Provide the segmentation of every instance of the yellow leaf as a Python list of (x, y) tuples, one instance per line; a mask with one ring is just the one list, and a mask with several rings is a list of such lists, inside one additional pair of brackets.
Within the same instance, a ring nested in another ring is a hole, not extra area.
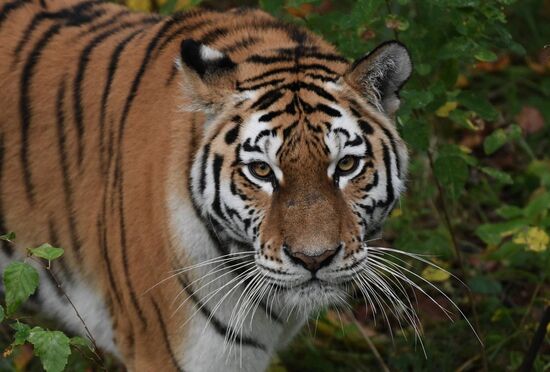
[(465, 75), (461, 74), (459, 74), (456, 81), (455, 86), (458, 88), (464, 88), (468, 86), (469, 85), (469, 81), (467, 77)]
[(492, 322), (496, 322), (502, 319), (505, 314), (505, 311), (502, 309), (497, 309), (492, 316), (491, 319)]
[(456, 109), (458, 105), (458, 101), (449, 101), (437, 109), (435, 113), (439, 117), (448, 117), (450, 112), (451, 112)]
[(390, 218), (395, 218), (400, 217), (403, 213), (401, 209), (399, 208), (395, 208), (392, 212), (390, 216)]
[(542, 252), (546, 250), (550, 242), (550, 238), (546, 232), (542, 229), (538, 227), (530, 227), (527, 231), (523, 231), (517, 234), (513, 241), (513, 242), (517, 244), (521, 244), (525, 245), (528, 250), (535, 252)]
[(465, 146), (461, 145), (459, 145), (460, 150), (465, 153), (469, 154), (472, 153), (472, 150), (469, 148)]
[(126, 0), (126, 4), (130, 9), (138, 11), (150, 11), (151, 9), (151, 1), (149, 0)]
[(427, 266), (429, 267), (424, 268), (421, 274), (422, 277), (427, 280), (433, 282), (443, 282), (449, 279), (451, 275), (447, 272), (431, 266)]

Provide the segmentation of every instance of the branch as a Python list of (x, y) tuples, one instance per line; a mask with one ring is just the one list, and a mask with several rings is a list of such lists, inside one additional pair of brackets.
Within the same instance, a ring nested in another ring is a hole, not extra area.
[(97, 359), (96, 362), (101, 365), (104, 370), (106, 370), (103, 361), (101, 357), (97, 352), (99, 349), (95, 340), (95, 339), (90, 331), (81, 315), (72, 301), (68, 295), (64, 290), (61, 284), (51, 269), (51, 261), (48, 261), (48, 265), (43, 265), (42, 262), (36, 259), (32, 255), (30, 257), (37, 262), (47, 271), (57, 287), (62, 294), (67, 300), (71, 306), (80, 321), (83, 325), (87, 336), (90, 340), (93, 347), (92, 352)]
[(529, 348), (521, 366), (519, 369), (520, 372), (526, 372), (531, 371), (533, 367), (534, 361), (540, 348), (541, 347), (545, 337), (547, 327), (550, 322), (550, 305), (545, 310), (541, 319), (538, 327), (534, 335)]

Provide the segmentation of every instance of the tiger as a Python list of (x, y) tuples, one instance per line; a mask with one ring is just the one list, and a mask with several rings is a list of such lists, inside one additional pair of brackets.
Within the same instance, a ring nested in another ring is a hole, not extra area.
[(353, 297), (370, 257), (367, 242), (378, 234), (406, 186), (408, 151), (399, 134), (395, 117), (400, 104), (399, 92), (412, 73), (412, 62), (407, 48), (398, 41), (386, 41), (353, 62), (342, 56), (329, 42), (305, 28), (279, 20), (259, 9), (247, 8), (219, 11), (199, 8), (167, 16), (132, 11), (120, 5), (99, 0), (0, 0), (0, 232), (15, 231), (15, 244), (1, 243), (0, 271), (13, 261), (25, 258), (27, 248), (45, 242), (65, 249), (64, 256), (51, 267), (80, 315), (84, 325), (41, 265), (37, 265), (42, 284), (32, 300), (44, 315), (58, 319), (67, 331), (85, 335), (84, 323), (100, 348), (121, 361), (129, 371), (261, 371), (267, 368), (273, 355), (290, 342), (311, 315), (325, 308), (345, 304)]

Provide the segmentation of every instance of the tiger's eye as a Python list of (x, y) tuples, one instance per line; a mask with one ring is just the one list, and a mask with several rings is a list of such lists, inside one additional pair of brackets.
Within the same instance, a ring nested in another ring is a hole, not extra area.
[(350, 156), (346, 156), (340, 160), (337, 165), (338, 171), (342, 173), (349, 173), (353, 171), (356, 167), (358, 163), (358, 159), (356, 157)]
[(254, 162), (249, 165), (249, 168), (252, 174), (259, 178), (263, 179), (267, 178), (271, 175), (272, 171), (270, 167), (267, 163), (263, 162)]

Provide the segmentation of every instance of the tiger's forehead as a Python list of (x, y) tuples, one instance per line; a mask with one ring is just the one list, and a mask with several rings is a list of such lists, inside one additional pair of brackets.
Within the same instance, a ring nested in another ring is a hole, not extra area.
[[(268, 157), (271, 163), (284, 163), (288, 164), (310, 162), (314, 159), (316, 163), (328, 163), (339, 157), (347, 148), (353, 147), (351, 154), (361, 156), (365, 155), (365, 147), (362, 129), (347, 107), (338, 102), (329, 102), (317, 98), (314, 102), (307, 91), (305, 95), (290, 94), (286, 93), (290, 97), (282, 98), (275, 105), (271, 105), (269, 109), (256, 111), (243, 122), (241, 140), (244, 152), (252, 152), (259, 156), (260, 151)], [(346, 155), (350, 154), (349, 148), (347, 151)]]

